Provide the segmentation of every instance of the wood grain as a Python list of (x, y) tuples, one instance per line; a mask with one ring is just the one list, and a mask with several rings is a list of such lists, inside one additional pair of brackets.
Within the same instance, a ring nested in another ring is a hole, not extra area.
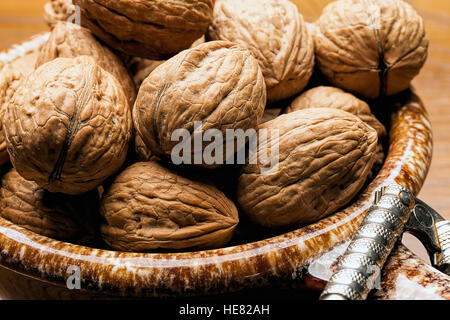
[[(450, 0), (408, 0), (416, 8), (423, 17), (426, 25), (427, 33), (431, 43), (428, 60), (420, 75), (414, 81), (414, 86), (426, 105), (429, 112), (434, 134), (434, 155), (432, 165), (426, 182), (420, 194), (421, 198), (448, 219), (450, 219)], [(48, 29), (42, 18), (43, 6), (46, 0), (0, 0), (0, 49), (6, 48), (19, 41), (27, 38), (34, 34)], [(321, 10), (330, 0), (293, 0), (298, 6), (301, 12), (309, 22), (316, 19)], [(405, 242), (423, 257), (425, 257), (424, 250), (414, 241), (409, 236)]]

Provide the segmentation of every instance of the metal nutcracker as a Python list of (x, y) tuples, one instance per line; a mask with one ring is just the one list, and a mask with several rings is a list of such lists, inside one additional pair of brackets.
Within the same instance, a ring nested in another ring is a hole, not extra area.
[(412, 233), (423, 243), (429, 254), (432, 265), (450, 276), (450, 221), (447, 221), (434, 210), (422, 201), (416, 198), (408, 189), (396, 184), (392, 184), (381, 188), (375, 192), (375, 198), (373, 206), (369, 209), (363, 221), (351, 241), (346, 251), (342, 257), (334, 273), (320, 297), (323, 300), (361, 300), (366, 299), (395, 244), (401, 237), (404, 231)]

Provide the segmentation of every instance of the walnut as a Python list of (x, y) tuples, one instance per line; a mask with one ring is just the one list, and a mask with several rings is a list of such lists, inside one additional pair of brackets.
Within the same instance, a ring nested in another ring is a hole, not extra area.
[(271, 108), (265, 110), (263, 117), (260, 123), (261, 124), (269, 121), (274, 119), (280, 115), (282, 110), (283, 109), (277, 108)]
[(369, 105), (365, 102), (357, 98), (353, 95), (338, 88), (325, 86), (321, 86), (309, 90), (297, 97), (288, 107), (284, 113), (288, 113), (309, 108), (331, 108), (340, 109), (358, 116), (361, 120), (376, 130), (378, 135), (378, 143), (376, 151), (376, 159), (371, 172), (368, 177), (368, 179), (372, 179), (377, 173), (384, 163), (385, 154), (383, 148), (383, 140), (387, 134), (386, 128), (384, 126), (371, 112)]
[(370, 99), (395, 94), (408, 88), (412, 79), (417, 75), (427, 59), (428, 41), (422, 19), (410, 4), (400, 0), (387, 1), (383, 0), (338, 0), (328, 5), (315, 25), (314, 38), (316, 54), (316, 60), (319, 68), (329, 82), (336, 86)]
[[(132, 57), (129, 62), (128, 67), (133, 76), (134, 81), (138, 89), (142, 83), (147, 77), (156, 67), (165, 62), (165, 60), (152, 60), (136, 57)], [(190, 48), (195, 47), (205, 42), (205, 37), (203, 36), (197, 40), (192, 44)]]
[(357, 116), (363, 121), (372, 127), (376, 130), (380, 139), (386, 137), (386, 129), (382, 123), (373, 115), (368, 104), (365, 102), (357, 98), (353, 95), (335, 87), (319, 86), (305, 92), (292, 101), (284, 113), (288, 113), (309, 108), (334, 108), (349, 112)]
[(134, 144), (135, 142), (135, 149), (136, 157), (138, 161), (149, 161), (153, 159), (156, 159), (156, 157), (152, 155), (151, 151), (150, 151), (142, 140), (142, 139), (138, 134), (137, 136), (136, 134)]
[(127, 70), (121, 60), (110, 50), (97, 41), (90, 31), (75, 24), (61, 22), (56, 24), (47, 41), (40, 50), (36, 63), (36, 67), (53, 60), (58, 57), (69, 58), (85, 55), (92, 57), (100, 67), (114, 75), (121, 84), (128, 99), (130, 107), (133, 107), (137, 92), (133, 81)]
[(18, 87), (21, 79), (25, 77), (33, 71), (36, 59), (38, 54), (37, 50), (32, 50), (23, 55), (7, 63), (2, 66), (3, 62), (0, 61), (0, 166), (9, 161), (9, 157), (6, 146), (6, 141), (4, 135), (2, 123), (8, 105), (15, 91)]
[[(312, 223), (348, 204), (363, 186), (375, 160), (375, 152), (377, 144), (377, 132), (353, 114), (337, 109), (318, 108), (316, 109), (306, 109), (283, 115), (261, 125), (259, 130), (266, 129), (268, 139), (258, 143), (255, 158), (261, 159), (261, 153), (266, 154), (267, 160), (254, 164), (249, 160), (238, 180), (237, 199), (241, 208), (255, 222), (266, 227), (273, 227)], [(262, 170), (269, 163), (273, 165), (266, 170)], [(278, 143), (278, 152), (271, 152), (276, 149)]]
[(34, 69), (40, 46), (39, 47), (26, 53), (7, 63), (6, 65), (19, 71), (25, 76), (29, 74), (34, 71)]
[(17, 89), (8, 107), (3, 123), (8, 151), (12, 164), (25, 179), (34, 181), (40, 186), (50, 191), (71, 194), (80, 194), (96, 188), (109, 176), (116, 172), (124, 162), (132, 130), (131, 113), (124, 93), (117, 79), (97, 65), (88, 55), (75, 58), (58, 58), (39, 67), (21, 82), (21, 86)]
[(151, 0), (118, 0), (114, 1), (104, 0), (77, 0), (73, 2), (81, 7), (81, 24), (91, 29), (93, 33), (113, 48), (132, 55), (157, 60), (166, 59), (189, 47), (192, 43), (203, 35), (212, 19), (214, 0)]
[(97, 234), (97, 228), (98, 224), (97, 213), (99, 198), (97, 190), (88, 193), (81, 196), (71, 196), (60, 194), (54, 194), (47, 191), (40, 187), (34, 182), (26, 180), (18, 174), (16, 170), (12, 169), (2, 177), (2, 186), (0, 190), (0, 216), (24, 228), (39, 234), (58, 240), (79, 243), (86, 243), (94, 239)]
[(133, 77), (134, 82), (137, 88), (139, 88), (143, 82), (154, 69), (166, 61), (162, 60), (153, 60), (145, 59), (137, 57), (133, 57), (129, 64), (129, 69)]
[(204, 35), (198, 39), (192, 43), (193, 44), (189, 47), (192, 48), (193, 48), (197, 46), (206, 42), (206, 39)]
[(9, 161), (9, 156), (7, 150), (6, 139), (5, 139), (3, 126), (1, 123), (3, 119), (8, 106), (15, 92), (19, 86), (21, 80), (23, 76), (22, 72), (17, 68), (12, 67), (11, 65), (7, 64), (0, 72), (0, 165), (4, 164)]
[(73, 18), (76, 13), (76, 9), (73, 4), (72, 0), (51, 0), (44, 5), (44, 19), (47, 24), (52, 27), (61, 21), (69, 21)]
[(224, 246), (231, 238), (238, 221), (238, 213), (235, 206), (221, 191), (210, 185), (182, 177), (155, 162), (139, 162), (129, 167), (117, 176), (115, 180), (103, 197), (100, 208), (101, 215), (105, 217), (106, 223), (100, 227), (104, 241), (113, 248), (118, 250), (140, 252), (159, 248), (174, 249), (195, 248), (200, 249)]
[[(266, 99), (266, 93), (263, 76), (256, 60), (247, 50), (238, 45), (224, 41), (211, 41), (182, 52), (156, 68), (141, 85), (133, 112), (133, 118), (136, 130), (150, 151), (157, 156), (171, 158), (172, 149), (181, 142), (172, 138), (175, 130), (185, 130), (190, 133), (189, 141), (194, 142), (195, 136), (201, 134), (210, 129), (215, 129), (220, 131), (225, 138), (227, 129), (240, 129), (244, 131), (256, 128), (263, 115)], [(200, 166), (213, 167), (220, 164), (210, 164), (202, 160), (196, 164)], [(189, 164), (195, 163), (194, 151), (192, 147), (192, 157)], [(224, 162), (226, 154), (224, 151), (223, 158), (218, 160)], [(223, 147), (228, 142), (224, 139)], [(201, 151), (205, 149), (204, 143)], [(197, 125), (202, 125), (201, 130)]]
[(313, 72), (314, 60), (314, 49), (312, 37), (308, 32), (303, 18), (293, 3), (287, 0), (218, 0), (215, 5), (213, 21), (208, 30), (208, 37), (213, 40), (226, 40), (240, 44), (249, 49), (259, 62), (265, 79), (269, 101), (280, 100), (293, 96), (302, 90), (307, 84)]

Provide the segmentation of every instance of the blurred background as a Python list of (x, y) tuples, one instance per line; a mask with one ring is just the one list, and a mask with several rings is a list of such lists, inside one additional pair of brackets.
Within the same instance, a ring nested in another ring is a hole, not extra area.
[[(414, 6), (424, 19), (430, 43), (429, 57), (425, 66), (418, 77), (414, 80), (413, 84), (417, 92), (424, 102), (428, 110), (433, 128), (434, 140), (434, 151), (432, 165), (425, 184), (419, 196), (423, 200), (448, 219), (450, 219), (450, 0), (408, 0)], [(0, 51), (37, 33), (49, 30), (42, 19), (43, 5), (48, 0), (0, 0)], [(323, 7), (332, 0), (291, 0), (298, 6), (300, 11), (308, 22), (312, 22), (318, 17)], [(424, 249), (414, 237), (406, 235), (403, 242), (424, 259), (428, 259)]]

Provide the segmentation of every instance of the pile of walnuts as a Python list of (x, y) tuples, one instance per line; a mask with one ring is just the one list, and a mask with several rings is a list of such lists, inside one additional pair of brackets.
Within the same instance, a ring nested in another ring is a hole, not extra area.
[(3, 174), (0, 192), (0, 216), (22, 227), (59, 240), (105, 246), (116, 250), (142, 252), (164, 249), (199, 249), (223, 247), (233, 240), (237, 229), (241, 235), (249, 230), (241, 225), (259, 226), (263, 230), (279, 227), (293, 228), (315, 222), (346, 206), (378, 172), (386, 155), (386, 127), (375, 115), (390, 112), (380, 101), (407, 89), (426, 61), (428, 45), (422, 19), (410, 5), (401, 0), (338, 0), (329, 4), (312, 27), (308, 26), (294, 4), (288, 0), (56, 0), (45, 5), (44, 16), (51, 29), (49, 38), (27, 62), (12, 62), (0, 68), (0, 160)]

